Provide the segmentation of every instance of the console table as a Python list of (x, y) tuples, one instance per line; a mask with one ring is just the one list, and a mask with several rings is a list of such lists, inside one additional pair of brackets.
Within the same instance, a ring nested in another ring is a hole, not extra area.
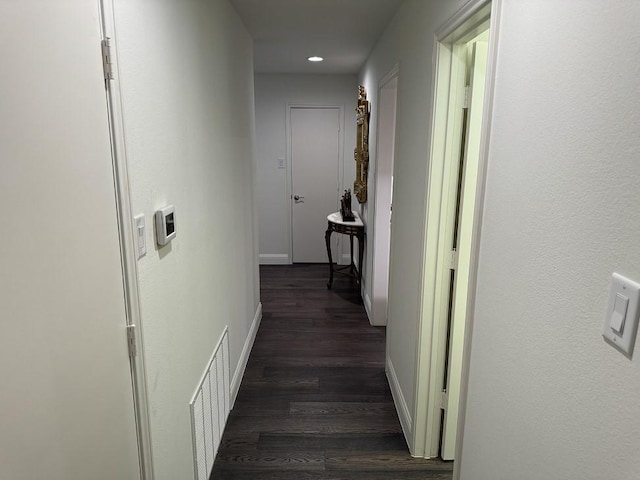
[[(335, 212), (327, 216), (328, 226), (325, 235), (326, 245), (329, 263), (330, 274), (329, 281), (326, 288), (331, 289), (332, 285), (334, 272), (355, 278), (359, 286), (361, 282), (364, 242), (364, 225), (358, 213), (354, 211), (355, 221), (343, 221), (340, 212)], [(350, 265), (338, 267), (334, 267), (332, 257), (330, 240), (332, 232), (349, 235), (350, 239), (350, 254), (351, 261)], [(353, 239), (355, 236), (358, 240), (358, 267), (355, 266), (353, 255)]]

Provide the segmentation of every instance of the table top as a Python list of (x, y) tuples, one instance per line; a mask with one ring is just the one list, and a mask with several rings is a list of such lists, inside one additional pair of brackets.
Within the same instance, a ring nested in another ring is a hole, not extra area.
[(336, 212), (331, 214), (327, 216), (327, 220), (332, 223), (341, 225), (357, 227), (365, 227), (358, 213), (354, 211), (355, 221), (343, 221), (342, 216), (340, 212)]

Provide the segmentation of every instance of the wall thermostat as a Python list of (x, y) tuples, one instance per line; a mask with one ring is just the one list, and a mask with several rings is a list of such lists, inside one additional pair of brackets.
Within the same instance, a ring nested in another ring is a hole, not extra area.
[(158, 210), (155, 214), (155, 220), (157, 243), (162, 246), (167, 244), (176, 236), (175, 213), (175, 207), (171, 205)]

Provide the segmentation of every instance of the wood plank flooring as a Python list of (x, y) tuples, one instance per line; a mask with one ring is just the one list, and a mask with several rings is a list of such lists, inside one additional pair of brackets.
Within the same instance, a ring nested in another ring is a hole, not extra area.
[(384, 370), (385, 348), (385, 329), (369, 325), (357, 288), (349, 278), (336, 276), (332, 290), (327, 290), (328, 269), (325, 265), (261, 266), (261, 300), (263, 304), (263, 317), (234, 408), (228, 421), (211, 479), (216, 480), (450, 480), (453, 464), (436, 460), (413, 459), (409, 454), (394, 406)]

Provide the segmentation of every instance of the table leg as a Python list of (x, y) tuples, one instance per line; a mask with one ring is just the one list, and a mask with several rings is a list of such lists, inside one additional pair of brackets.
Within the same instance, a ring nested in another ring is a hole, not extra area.
[(325, 233), (325, 239), (326, 245), (329, 264), (329, 270), (330, 274), (328, 283), (326, 288), (331, 289), (333, 280), (333, 265), (330, 240), (332, 231), (330, 225)]

